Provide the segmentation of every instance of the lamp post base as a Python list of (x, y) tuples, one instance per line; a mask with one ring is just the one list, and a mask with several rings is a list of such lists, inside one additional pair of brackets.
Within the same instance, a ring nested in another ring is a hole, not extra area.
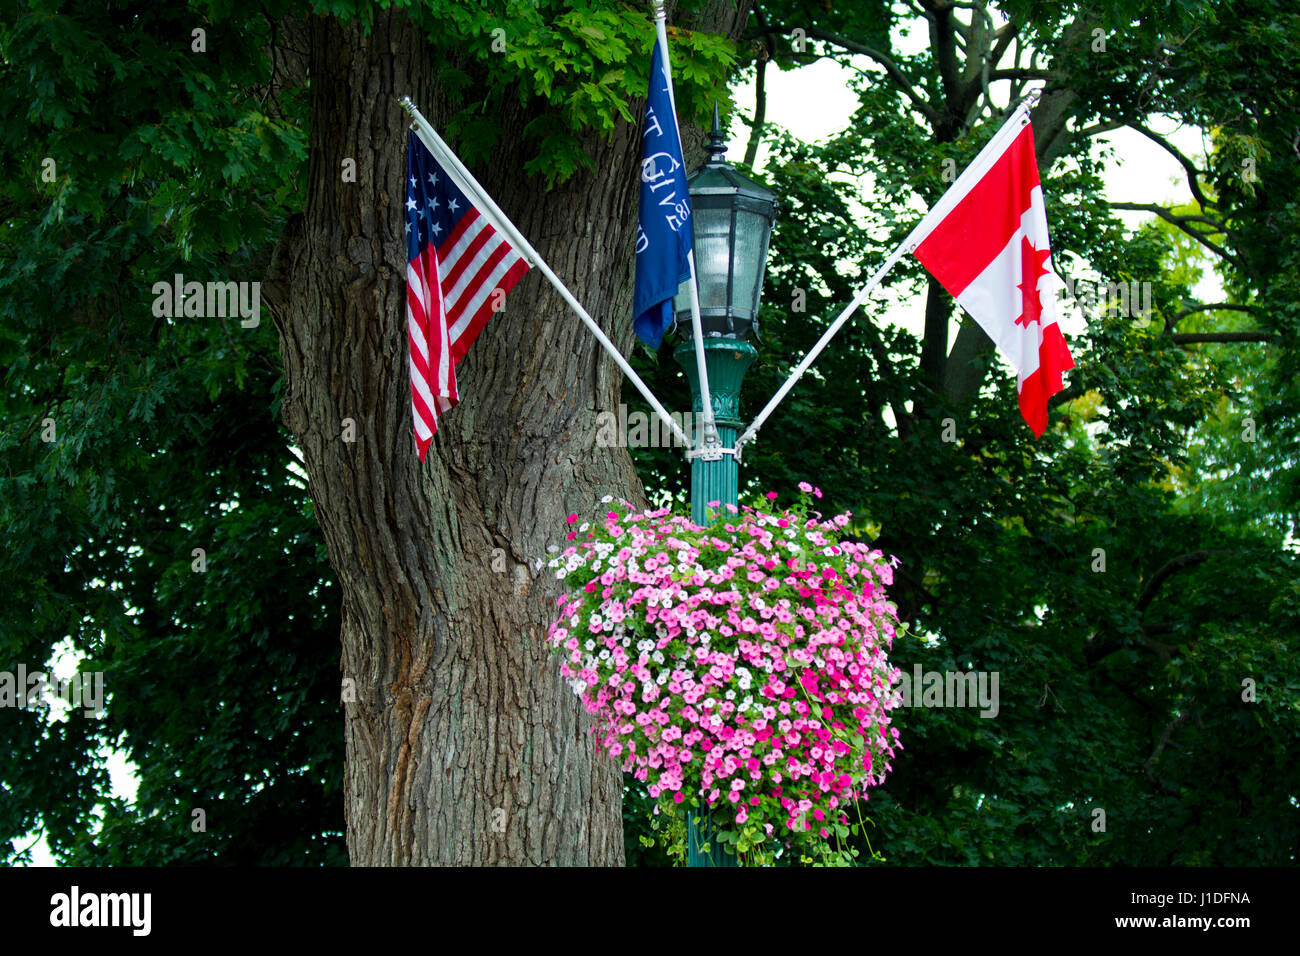
[[(688, 856), (687, 863), (688, 867), (706, 867), (739, 868), (739, 861), (732, 851), (713, 840), (716, 829), (712, 824), (710, 811), (701, 819), (698, 827), (693, 817), (687, 818)], [(701, 847), (708, 845), (709, 852), (701, 853)]]
[[(739, 415), (739, 395), (745, 374), (758, 354), (752, 345), (735, 339), (716, 338), (704, 340), (705, 361), (715, 420), (721, 447), (733, 449), (742, 424)], [(738, 463), (733, 455), (725, 454), (715, 461), (696, 457), (691, 459), (691, 521), (704, 527), (713, 521), (707, 506), (709, 502), (718, 501), (722, 506), (738, 504)], [(711, 814), (706, 813), (697, 826), (693, 818), (687, 818), (688, 866), (737, 867), (739, 863), (733, 852), (715, 841)], [(674, 350), (674, 357), (686, 370), (692, 393), (692, 408), (698, 422), (703, 410), (701, 392), (693, 340), (686, 340)], [(708, 844), (710, 853), (700, 854), (700, 847)], [(703, 431), (701, 427), (693, 437), (702, 441)]]

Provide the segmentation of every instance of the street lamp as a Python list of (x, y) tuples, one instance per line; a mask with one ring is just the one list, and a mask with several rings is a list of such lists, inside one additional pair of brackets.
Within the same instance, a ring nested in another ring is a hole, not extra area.
[[(707, 502), (718, 501), (722, 506), (738, 504), (738, 457), (733, 451), (742, 423), (739, 416), (739, 395), (744, 376), (758, 353), (744, 338), (757, 330), (757, 315), (770, 236), (778, 211), (774, 194), (736, 172), (724, 158), (726, 149), (715, 104), (707, 163), (688, 180), (705, 364), (720, 445), (712, 447), (701, 444), (691, 452), (691, 520), (699, 526), (711, 523)], [(688, 866), (738, 866), (735, 856), (715, 844), (711, 819), (707, 817), (699, 828), (688, 818)], [(694, 339), (688, 336), (674, 351), (674, 357), (685, 369), (691, 387), (694, 419), (699, 422), (703, 407)], [(678, 294), (674, 305), (678, 323), (689, 329), (691, 322), (689, 295)], [(700, 854), (702, 844), (710, 844), (710, 855)]]
[[(757, 330), (757, 314), (771, 232), (777, 216), (778, 204), (773, 193), (738, 173), (725, 159), (726, 150), (716, 103), (709, 141), (709, 157), (704, 166), (688, 179), (702, 327), (705, 338), (727, 337), (740, 340)], [(690, 297), (678, 292), (674, 305), (677, 321), (690, 326)]]

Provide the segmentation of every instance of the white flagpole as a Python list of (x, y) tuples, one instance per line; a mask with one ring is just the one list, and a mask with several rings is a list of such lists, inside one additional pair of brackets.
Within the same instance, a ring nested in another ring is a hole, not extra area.
[(744, 443), (751, 441), (773, 411), (817, 358), (834, 336), (896, 263), (906, 254), (912, 252), (924, 237), (965, 197), (973, 183), (981, 179), (1014, 138), (1028, 118), (1028, 113), (1036, 97), (1032, 97), (1017, 108), (957, 179), (873, 274), (817, 342), (755, 419), (737, 439), (735, 446), (739, 452)]
[(747, 442), (751, 440), (773, 411), (817, 358), (834, 336), (866, 299), (874, 288), (905, 253), (906, 245), (906, 241), (897, 247), (868, 280), (790, 375), (755, 419), (737, 439), (735, 446), (738, 450)]
[(413, 119), (413, 127), (423, 143), (447, 170), (453, 174), (458, 186), (488, 213), (494, 227), (507, 235), (518, 252), (548, 280), (564, 300), (570, 306), (660, 417), (689, 450), (693, 447), (690, 439), (659, 402), (644, 382), (574, 296), (455, 155), (414, 105), (408, 95), (398, 99)]
[[(706, 448), (719, 446), (720, 442), (716, 428), (705, 359), (702, 325), (693, 247), (688, 256), (690, 274), (688, 282), (688, 293), (691, 310), (698, 379), (700, 384), (703, 421), (702, 443)], [(679, 148), (681, 148), (680, 128), (678, 122), (666, 30), (666, 12), (663, 2), (655, 2), (655, 24), (657, 42), (662, 46), (668, 91)], [(693, 229), (693, 213), (688, 227)]]

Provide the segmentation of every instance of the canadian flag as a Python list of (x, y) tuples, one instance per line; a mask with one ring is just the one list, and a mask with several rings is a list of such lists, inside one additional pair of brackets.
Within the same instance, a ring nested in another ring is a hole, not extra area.
[(1052, 270), (1047, 221), (1027, 109), (1020, 110), (992, 139), (908, 238), (915, 256), (986, 332), (1018, 373), (1019, 409), (1036, 438), (1046, 430), (1049, 398), (1062, 389), (1062, 372), (1075, 366), (1058, 324), (1057, 278)]

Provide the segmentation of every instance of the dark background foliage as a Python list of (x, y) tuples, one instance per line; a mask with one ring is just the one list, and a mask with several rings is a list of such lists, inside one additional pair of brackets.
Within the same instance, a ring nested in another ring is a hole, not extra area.
[[(1058, 271), (1151, 282), (1156, 311), (1148, 324), (1117, 314), (1092, 314), (1045, 437), (1034, 442), (1018, 416), (1013, 379), (988, 352), (949, 338), (952, 304), (906, 261), (772, 417), (742, 466), (747, 493), (817, 483), (828, 511), (853, 510), (855, 532), (902, 560), (893, 596), (913, 632), (893, 649), (902, 669), (998, 671), (1000, 712), (915, 708), (897, 714), (905, 750), (867, 806), (872, 846), (892, 864), (1294, 864), (1300, 774), (1287, 752), (1299, 735), (1297, 504), (1300, 171), (1295, 12), (1282, 1), (945, 6), (763, 1), (739, 49), (675, 28), (674, 53), (684, 118), (699, 118), (727, 72), (746, 81), (822, 57), (857, 58), (859, 107), (841, 134), (813, 145), (756, 122), (770, 156), (760, 176), (783, 200), (765, 292), (760, 357), (745, 386), (752, 416), (944, 182), (944, 159), (964, 166), (1001, 120), (993, 105), (1043, 80), (1062, 113), (1041, 159)], [(66, 650), (106, 678), (104, 719), (0, 708), (0, 834), (19, 863), (38, 832), (62, 862), (78, 864), (344, 864), (336, 594), (295, 451), (277, 416), (282, 376), (271, 325), (154, 316), (155, 281), (260, 279), (287, 217), (300, 209), (305, 150), (300, 5), (277, 3), (251, 14), (229, 4), (10, 3), (0, 24), (0, 361), (0, 524), (7, 599), (0, 606), (0, 669), (40, 669)], [(582, 4), (426, 3), (415, 12), (433, 35), (478, 51), (495, 81), (452, 125), (467, 158), (487, 156), (501, 135), (534, 141), (539, 189), (585, 162), (571, 132), (634, 116), (650, 36), (639, 8), (593, 0)], [(1129, 230), (1100, 195), (1109, 160), (1089, 150), (1093, 133), (1166, 116), (1212, 132), (1210, 163), (1191, 176), (1193, 202)], [(629, 864), (667, 862), (644, 799), (631, 792), (624, 805)], [(634, 451), (647, 492), (684, 498), (685, 467), (672, 449)], [(638, 347), (634, 360), (668, 408), (687, 408), (685, 385), (667, 347), (653, 358)], [(497, 128), (492, 107), (507, 95), (535, 99), (540, 123), (530, 131)], [(927, 292), (925, 332), (899, 329), (883, 303), (902, 291)], [(110, 747), (131, 758), (140, 783), (132, 803), (111, 797), (104, 755)], [(891, 50), (891, 27), (904, 19), (931, 33), (923, 53)], [(1206, 264), (1222, 276), (1224, 303), (1200, 302), (1192, 291)], [(490, 60), (493, 23), (516, 24), (507, 63)], [(321, 4), (318, 14), (365, 18), (366, 5)], [(207, 54), (191, 53), (194, 27), (207, 29)]]

